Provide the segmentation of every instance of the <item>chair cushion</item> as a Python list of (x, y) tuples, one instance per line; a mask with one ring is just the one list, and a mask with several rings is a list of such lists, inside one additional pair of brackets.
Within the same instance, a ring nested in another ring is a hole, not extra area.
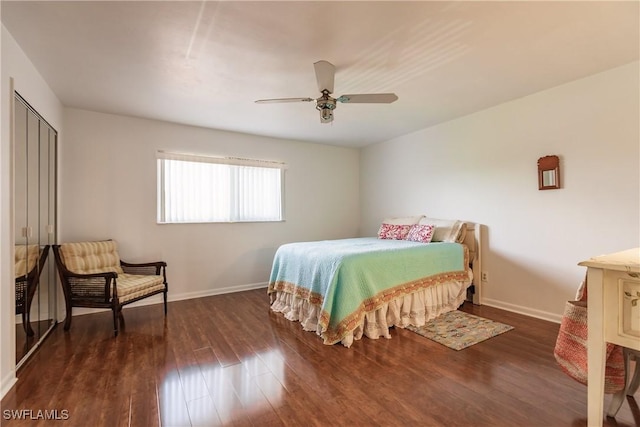
[(155, 291), (165, 289), (164, 281), (164, 277), (160, 275), (131, 275), (133, 274), (120, 273), (118, 275), (117, 282), (118, 296), (120, 304), (122, 304), (130, 300), (147, 295)]
[(60, 252), (62, 260), (68, 270), (74, 273), (81, 274), (89, 274), (110, 272), (123, 273), (120, 263), (116, 242), (110, 240), (107, 241), (67, 243), (60, 245)]
[(15, 245), (15, 278), (22, 277), (30, 273), (32, 269), (36, 266), (38, 258), (42, 250), (36, 243), (31, 245)]

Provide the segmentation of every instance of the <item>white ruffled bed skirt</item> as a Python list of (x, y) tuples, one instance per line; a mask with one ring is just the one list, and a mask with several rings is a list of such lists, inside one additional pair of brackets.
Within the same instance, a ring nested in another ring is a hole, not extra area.
[[(350, 347), (354, 340), (360, 340), (363, 335), (372, 339), (376, 339), (380, 337), (391, 338), (388, 328), (395, 326), (403, 328), (409, 325), (422, 326), (428, 321), (444, 313), (457, 309), (465, 300), (468, 282), (455, 281), (442, 284), (434, 285), (411, 294), (405, 295), (389, 302), (370, 312), (365, 313), (354, 329), (347, 332), (340, 342), (346, 347)], [(283, 313), (285, 318), (292, 321), (299, 321), (305, 331), (314, 331), (324, 338), (319, 321), (321, 307), (310, 303), (306, 300), (289, 293), (279, 291), (271, 295), (271, 311)]]

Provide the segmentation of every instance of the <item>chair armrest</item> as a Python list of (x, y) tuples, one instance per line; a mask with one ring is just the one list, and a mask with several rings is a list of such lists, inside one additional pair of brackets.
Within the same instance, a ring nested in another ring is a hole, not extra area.
[(117, 285), (116, 280), (119, 275), (115, 272), (110, 272), (86, 274), (75, 273), (67, 269), (65, 265), (62, 261), (59, 252), (59, 245), (54, 245), (54, 253), (58, 272), (62, 285), (65, 297), (68, 301), (80, 299), (105, 302), (109, 302), (112, 298), (117, 296)]
[(117, 273), (113, 272), (86, 274), (79, 274), (67, 271), (65, 273), (61, 273), (63, 286), (63, 288), (71, 299), (83, 299), (81, 300), (93, 299), (106, 302), (117, 296)]
[(146, 263), (129, 263), (121, 260), (120, 263), (122, 268), (124, 272), (128, 274), (145, 275), (165, 275), (165, 271), (167, 263), (163, 261), (152, 262)]
[(118, 277), (118, 273), (114, 272), (97, 273), (87, 274), (83, 274), (75, 273), (65, 269), (63, 273), (66, 277), (80, 279), (104, 278), (105, 279), (115, 279)]

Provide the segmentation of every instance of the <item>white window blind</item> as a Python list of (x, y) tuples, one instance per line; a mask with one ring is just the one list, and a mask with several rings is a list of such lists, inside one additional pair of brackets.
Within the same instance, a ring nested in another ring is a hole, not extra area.
[(220, 222), (280, 221), (283, 219), (282, 198), (284, 163), (236, 158), (220, 158), (172, 153), (158, 151), (157, 156), (158, 180), (158, 223)]

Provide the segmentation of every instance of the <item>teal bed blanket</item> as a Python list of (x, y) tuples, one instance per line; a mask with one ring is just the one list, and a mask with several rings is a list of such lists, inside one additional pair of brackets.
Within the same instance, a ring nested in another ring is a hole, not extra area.
[(375, 310), (391, 300), (437, 284), (455, 280), (470, 283), (468, 251), (462, 244), (441, 242), (425, 244), (401, 240), (389, 240), (374, 238), (353, 238), (348, 239), (293, 243), (282, 245), (275, 254), (268, 289), (269, 294), (279, 291), (289, 293), (321, 307), (319, 322), (320, 333), (326, 345), (338, 342), (361, 321), (365, 313)]

